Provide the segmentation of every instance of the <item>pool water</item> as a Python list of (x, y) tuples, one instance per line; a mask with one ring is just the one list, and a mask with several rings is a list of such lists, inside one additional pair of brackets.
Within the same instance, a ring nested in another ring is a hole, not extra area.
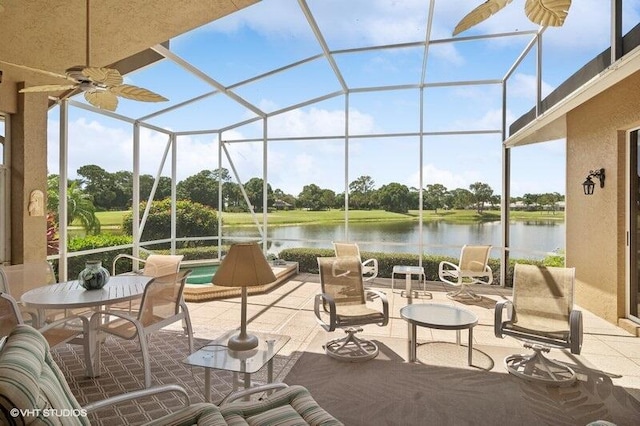
[(192, 272), (187, 278), (186, 283), (189, 284), (210, 284), (213, 276), (217, 270), (219, 265), (208, 265), (206, 266), (196, 266), (188, 268), (192, 270)]

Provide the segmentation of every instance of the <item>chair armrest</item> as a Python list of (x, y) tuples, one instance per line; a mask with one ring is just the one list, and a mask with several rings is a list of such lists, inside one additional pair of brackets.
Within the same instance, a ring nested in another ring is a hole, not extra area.
[(246, 389), (235, 391), (226, 396), (220, 403), (219, 406), (221, 407), (226, 404), (230, 403), (241, 398), (252, 395), (257, 393), (287, 388), (289, 386), (285, 383), (271, 383), (263, 385), (256, 386)]
[(190, 405), (190, 401), (189, 396), (186, 390), (180, 386), (175, 384), (165, 385), (155, 386), (150, 388), (132, 391), (88, 404), (83, 407), (82, 408), (88, 412), (91, 412), (125, 402), (159, 394), (169, 392), (173, 392), (181, 394), (184, 398), (185, 406)]
[(89, 321), (86, 317), (79, 315), (73, 315), (51, 322), (47, 323), (45, 326), (38, 328), (38, 332), (42, 333), (50, 329), (54, 328), (71, 321), (77, 320), (77, 319), (81, 320), (83, 327), (83, 331), (85, 334), (88, 333), (89, 325)]
[(389, 313), (388, 300), (385, 293), (381, 291), (372, 289), (365, 289), (365, 294), (373, 294), (375, 295), (381, 300), (382, 304), (384, 320), (382, 324), (379, 325), (384, 326), (388, 325), (389, 317)]
[(371, 275), (367, 275), (366, 280), (367, 278), (367, 281), (371, 280), (377, 277), (378, 275), (378, 260), (374, 258), (370, 258), (361, 263), (363, 267), (368, 267), (366, 266), (373, 268), (373, 272)]
[(570, 333), (569, 340), (571, 353), (576, 354), (580, 354), (582, 345), (583, 337), (583, 328), (582, 315), (581, 311), (577, 310), (572, 310), (570, 313)]
[[(494, 333), (496, 337), (501, 338), (505, 337), (502, 332), (503, 323), (507, 322), (511, 322), (513, 317), (513, 303), (509, 300), (503, 300), (497, 302), (495, 307), (494, 318)], [(503, 319), (503, 311), (506, 310), (506, 320)]]
[[(335, 302), (331, 296), (325, 293), (322, 293), (315, 296), (314, 303), (314, 311), (316, 318), (317, 322), (327, 331), (334, 331), (336, 327), (337, 316)], [(325, 303), (329, 305), (329, 324), (323, 321), (321, 316), (320, 309), (321, 304), (322, 306), (322, 310), (326, 313)]]
[[(123, 258), (126, 258), (131, 260), (140, 262), (144, 263), (147, 261), (144, 259), (138, 258), (131, 255), (125, 254), (118, 254), (114, 259), (112, 263), (112, 275), (116, 275), (116, 265), (117, 261)], [(140, 273), (138, 269), (133, 272)]]

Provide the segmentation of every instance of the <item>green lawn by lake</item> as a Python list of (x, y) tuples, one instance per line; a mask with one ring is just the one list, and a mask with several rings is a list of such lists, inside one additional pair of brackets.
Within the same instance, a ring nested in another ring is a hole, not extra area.
[[(269, 213), (267, 218), (269, 225), (287, 225), (344, 222), (344, 211), (340, 210), (319, 211), (291, 210), (289, 211), (277, 211)], [(423, 221), (430, 221), (441, 220), (454, 223), (466, 223), (496, 221), (500, 220), (500, 210), (490, 210), (479, 214), (473, 210), (441, 210), (436, 213), (432, 211), (423, 211)], [(364, 222), (418, 220), (418, 211), (411, 211), (406, 214), (395, 213), (378, 210), (350, 210), (349, 215), (349, 222)], [(564, 221), (564, 212), (544, 212), (511, 211), (511, 220), (545, 220)], [(103, 229), (121, 229), (123, 216), (128, 211), (110, 211), (96, 213)], [(248, 226), (254, 223), (250, 213), (225, 213), (223, 215), (223, 222), (225, 226)], [(258, 220), (261, 220), (262, 214), (257, 212)], [(79, 224), (73, 223), (74, 227)]]

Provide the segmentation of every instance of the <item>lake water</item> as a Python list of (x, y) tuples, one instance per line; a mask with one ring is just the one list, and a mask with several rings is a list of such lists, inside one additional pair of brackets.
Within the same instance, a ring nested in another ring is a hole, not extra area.
[[(343, 224), (300, 225), (269, 227), (268, 237), (271, 242), (268, 252), (275, 254), (286, 248), (305, 247), (332, 248), (332, 241), (348, 240), (358, 242), (362, 251), (398, 252), (419, 253), (420, 239), (419, 223), (414, 221), (398, 222), (350, 223), (348, 239)], [(423, 225), (422, 238), (425, 253), (459, 256), (461, 246), (465, 244), (490, 244), (496, 247), (501, 247), (501, 227), (499, 222), (465, 224), (438, 222), (430, 222)], [(563, 221), (517, 221), (510, 224), (510, 248), (511, 258), (543, 258), (548, 253), (565, 249), (565, 225)], [(254, 228), (225, 227), (223, 233), (225, 237), (253, 238), (258, 239), (259, 235)], [(498, 256), (499, 252), (495, 251), (491, 256)]]

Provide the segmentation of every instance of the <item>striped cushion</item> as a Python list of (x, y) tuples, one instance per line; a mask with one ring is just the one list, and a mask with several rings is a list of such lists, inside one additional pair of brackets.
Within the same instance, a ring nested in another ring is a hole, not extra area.
[(196, 403), (158, 419), (153, 420), (145, 425), (152, 426), (161, 426), (165, 425), (178, 426), (204, 425), (209, 426), (226, 426), (227, 423), (216, 406), (209, 403)]
[(298, 385), (292, 385), (285, 389), (276, 392), (260, 401), (234, 402), (221, 406), (220, 410), (228, 425), (236, 426), (247, 425), (255, 426), (262, 425), (307, 425), (330, 426), (342, 424), (317, 404), (306, 388)]
[[(80, 412), (81, 407), (73, 395), (62, 373), (51, 357), (48, 343), (40, 333), (28, 325), (18, 325), (10, 334), (0, 354), (0, 424), (53, 425), (89, 425), (88, 417), (80, 415), (72, 415), (74, 409), (76, 414)], [(12, 416), (10, 410), (15, 408), (22, 410), (31, 410), (31, 414), (39, 411), (39, 415), (32, 414), (18, 417)], [(50, 408), (63, 409), (68, 409), (68, 415), (56, 416), (45, 410)]]

